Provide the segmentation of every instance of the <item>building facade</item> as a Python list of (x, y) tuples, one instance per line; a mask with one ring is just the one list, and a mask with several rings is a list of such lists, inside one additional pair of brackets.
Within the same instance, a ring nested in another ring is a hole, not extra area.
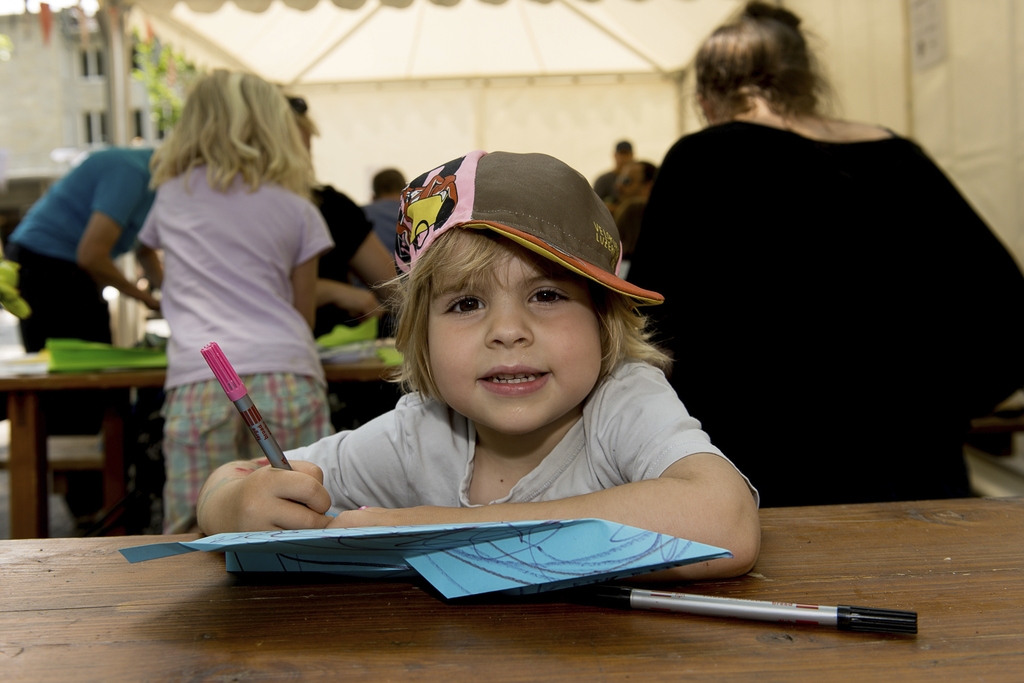
[[(0, 31), (8, 48), (0, 57), (0, 229), (4, 238), (52, 182), (67, 172), (84, 153), (113, 143), (109, 91), (110, 62), (102, 32), (96, 18), (86, 16), (77, 10), (66, 9), (53, 14), (48, 30), (40, 15), (28, 13), (0, 16)], [(154, 137), (145, 90), (140, 83), (132, 81), (129, 88), (128, 135), (136, 141), (151, 142)]]

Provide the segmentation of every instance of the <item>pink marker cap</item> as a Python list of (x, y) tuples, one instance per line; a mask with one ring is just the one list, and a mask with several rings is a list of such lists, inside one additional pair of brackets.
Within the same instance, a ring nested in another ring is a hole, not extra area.
[(216, 342), (212, 342), (201, 348), (201, 353), (230, 400), (235, 401), (246, 395), (247, 391), (240, 378)]

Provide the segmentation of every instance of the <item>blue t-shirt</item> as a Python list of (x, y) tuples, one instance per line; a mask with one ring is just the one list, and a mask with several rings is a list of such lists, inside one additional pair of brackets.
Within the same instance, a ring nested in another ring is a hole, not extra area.
[(99, 210), (120, 225), (123, 231), (111, 253), (112, 258), (131, 250), (155, 198), (155, 192), (149, 189), (150, 176), (149, 163), (153, 149), (110, 148), (92, 154), (81, 164), (55, 184), (29, 211), (12, 234), (10, 240), (39, 254), (72, 262), (76, 261), (77, 248), (92, 214)]
[(399, 209), (400, 202), (396, 199), (380, 199), (362, 208), (364, 213), (373, 226), (374, 231), (389, 251), (394, 249), (396, 240)]

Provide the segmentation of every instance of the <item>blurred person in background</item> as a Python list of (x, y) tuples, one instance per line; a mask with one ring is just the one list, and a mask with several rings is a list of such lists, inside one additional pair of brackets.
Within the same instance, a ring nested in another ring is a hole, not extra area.
[(134, 249), (151, 285), (159, 287), (162, 277), (162, 266), (154, 250), (136, 243), (136, 238), (153, 203), (155, 193), (149, 189), (151, 149), (109, 148), (92, 154), (54, 185), (30, 210), (10, 236), (6, 256), (20, 264), (20, 290), (34, 313), (21, 322), (22, 339), (28, 353), (40, 351), (48, 338), (74, 338), (110, 344), (112, 339), (108, 306), (102, 295), (103, 288), (109, 286), (157, 311), (160, 304), (153, 295), (125, 277), (114, 262), (115, 258)]
[[(385, 311), (383, 304), (389, 292), (385, 284), (397, 275), (394, 260), (389, 250), (374, 233), (371, 224), (361, 209), (346, 195), (330, 185), (315, 184), (312, 189), (312, 201), (319, 208), (334, 242), (334, 247), (320, 258), (317, 276), (316, 319), (313, 337), (319, 337), (332, 331), (336, 325), (353, 324), (368, 316), (382, 316)], [(301, 97), (289, 96), (288, 100), (306, 148), (310, 150), (312, 138), (318, 135), (318, 130), (308, 111), (308, 103)], [(355, 286), (349, 275), (354, 274), (360, 281), (369, 285), (371, 289)]]
[(629, 141), (623, 140), (616, 143), (613, 154), (614, 168), (600, 175), (593, 183), (593, 187), (598, 196), (607, 203), (613, 203), (617, 198), (615, 192), (615, 182), (627, 164), (633, 160), (633, 146)]
[(398, 214), (401, 193), (405, 186), (406, 182), (401, 172), (393, 168), (389, 168), (381, 171), (374, 175), (372, 182), (373, 198), (371, 203), (362, 208), (368, 220), (372, 223), (374, 232), (387, 249), (393, 249), (397, 232)]
[[(394, 243), (397, 208), (391, 218), (391, 237), (386, 246), (377, 236), (363, 211), (348, 196), (329, 185), (317, 184), (312, 188), (312, 198), (322, 214), (336, 246), (321, 256), (318, 267), (317, 304), (314, 336), (318, 338), (331, 332), (338, 325), (356, 325), (371, 316), (379, 317), (378, 336), (387, 337), (392, 335), (392, 317), (387, 307), (391, 291), (390, 283), (397, 273), (394, 258), (390, 250)], [(332, 382), (327, 385), (332, 424), (336, 430), (352, 429), (393, 408), (401, 394), (396, 385), (386, 382)], [(318, 130), (309, 113), (307, 102), (302, 97), (290, 96), (288, 100), (307, 150)]]
[(665, 294), (666, 303), (654, 312), (660, 340), (679, 358), (696, 359), (670, 377), (677, 393), (761, 493), (763, 506), (780, 506), (962, 497), (971, 495), (962, 449), (971, 418), (986, 413), (1024, 383), (1024, 361), (1015, 342), (1024, 336), (1024, 279), (1015, 261), (977, 213), (918, 145), (879, 126), (826, 117), (821, 104), (828, 92), (795, 14), (775, 6), (750, 2), (739, 18), (716, 30), (700, 48), (696, 61), (697, 99), (710, 127), (679, 140), (666, 155), (648, 202), (629, 280)]
[[(19, 323), (23, 346), (28, 353), (41, 352), (49, 338), (69, 338), (112, 344), (111, 317), (102, 289), (109, 286), (157, 311), (161, 306), (150, 289), (160, 287), (164, 273), (157, 252), (135, 241), (156, 195), (149, 187), (151, 149), (113, 147), (92, 153), (48, 190), (46, 194), (34, 204), (9, 237), (5, 252), (7, 258), (18, 263), (18, 289), (32, 312)], [(72, 394), (46, 391), (40, 399), (48, 435), (90, 435), (99, 433), (104, 410), (117, 403), (125, 410), (129, 392), (101, 392), (77, 391)], [(94, 471), (68, 473), (67, 501), (73, 515), (88, 526), (88, 517), (102, 505), (101, 475)], [(138, 283), (125, 277), (114, 259), (133, 250), (146, 275), (149, 289), (141, 289)]]
[(625, 268), (631, 259), (640, 233), (644, 212), (657, 172), (657, 166), (647, 161), (634, 161), (627, 164), (616, 181), (617, 202), (610, 208), (619, 231), (622, 244), (622, 257)]
[(164, 532), (181, 534), (195, 523), (199, 489), (211, 471), (224, 462), (261, 455), (261, 450), (241, 415), (230, 402), (200, 351), (211, 342), (216, 342), (243, 381), (249, 395), (283, 449), (307, 445), (332, 432), (325, 377), (312, 332), (316, 307), (318, 260), (333, 245), (324, 219), (309, 198), (313, 182), (312, 165), (288, 101), (277, 87), (252, 74), (215, 70), (192, 83), (179, 121), (152, 159), (153, 184), (158, 193), (138, 239), (149, 247), (162, 250), (166, 269), (161, 308), (170, 327), (163, 436), (166, 478), (163, 495)]

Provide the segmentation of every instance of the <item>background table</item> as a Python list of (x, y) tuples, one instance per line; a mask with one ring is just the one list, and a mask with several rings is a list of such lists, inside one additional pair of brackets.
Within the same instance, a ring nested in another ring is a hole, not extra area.
[(826, 628), (570, 605), (552, 594), (536, 599), (485, 597), (447, 603), (417, 583), (377, 583), (308, 575), (238, 577), (225, 573), (222, 554), (194, 553), (129, 566), (116, 548), (161, 540), (156, 537), (0, 541), (0, 676), (5, 682), (186, 680), (205, 681), (488, 681), (718, 681), (799, 682), (883, 680), (914, 681), (1021, 681), (1024, 653), (1024, 498), (766, 509), (762, 512), (763, 546), (753, 572), (737, 579), (677, 586), (690, 592), (744, 598), (917, 610), (920, 618), (918, 636), (853, 633)]
[[(45, 391), (92, 390), (162, 387), (166, 377), (165, 369), (148, 369), (81, 373), (54, 373), (38, 376), (0, 378), (0, 392), (8, 392), (8, 416), (11, 427), (9, 453), (11, 538), (42, 538), (48, 535), (47, 478), (47, 455), (45, 418), (40, 407), (39, 394)], [(104, 507), (110, 509), (125, 493), (124, 470), (124, 431), (123, 416), (114, 408), (108, 407), (103, 420), (104, 442)], [(323, 366), (328, 382), (369, 381), (380, 380), (387, 369), (383, 363), (374, 361), (351, 364), (335, 364)]]

